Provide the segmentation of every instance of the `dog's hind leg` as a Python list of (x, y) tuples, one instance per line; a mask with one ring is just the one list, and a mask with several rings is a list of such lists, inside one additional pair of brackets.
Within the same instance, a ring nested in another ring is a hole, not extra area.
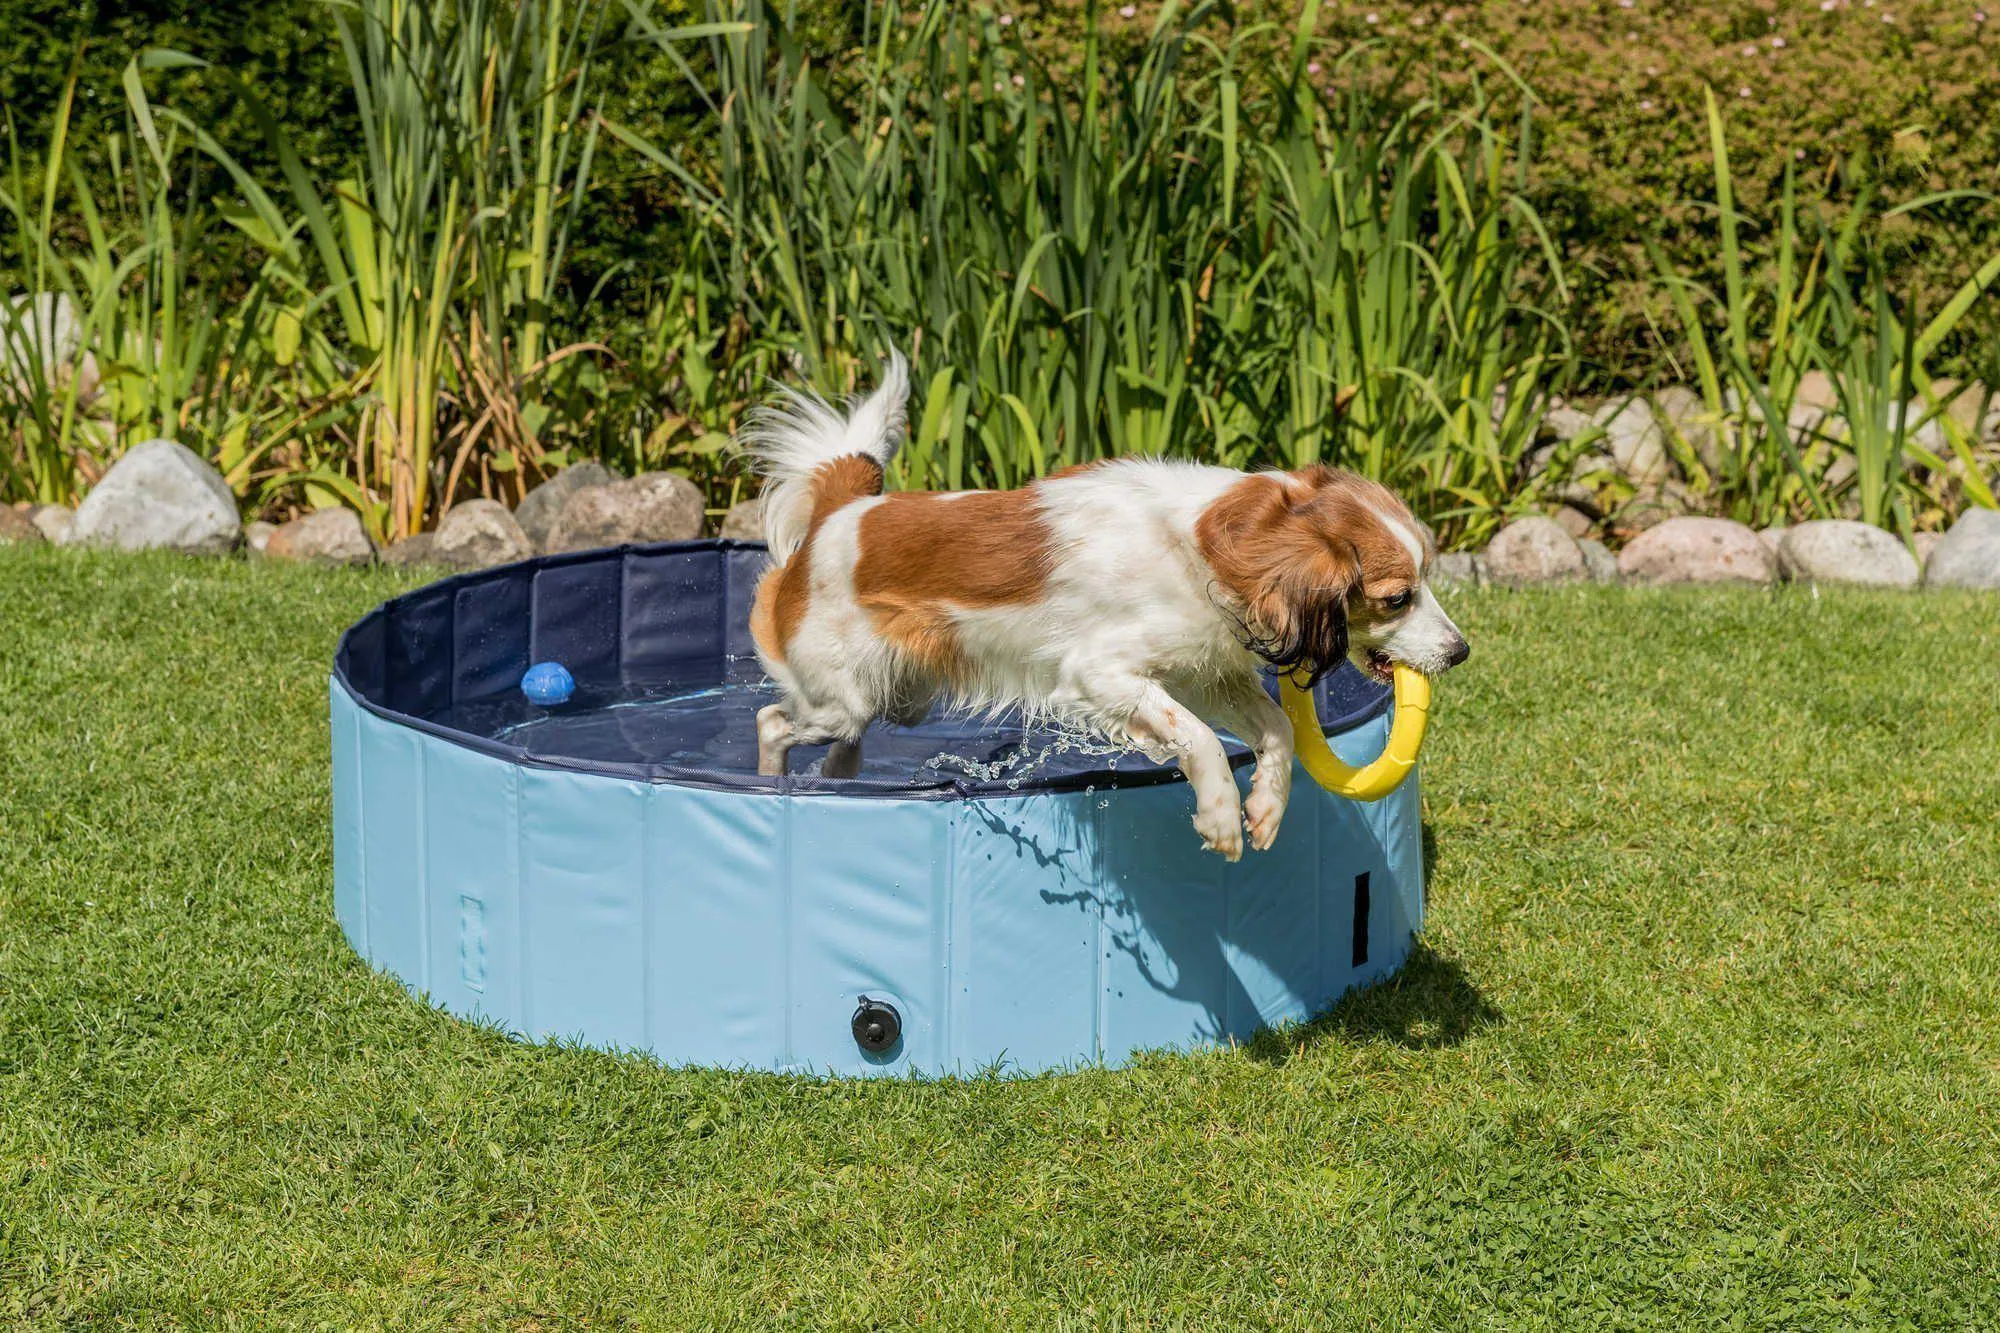
[(759, 710), (757, 717), (757, 730), (759, 747), (758, 774), (765, 776), (780, 776), (785, 775), (789, 753), (796, 739), (792, 721), (784, 702), (769, 705)]
[(845, 779), (859, 776), (862, 754), (860, 740), (836, 740), (831, 743), (826, 756), (821, 765), (821, 773), (824, 777)]

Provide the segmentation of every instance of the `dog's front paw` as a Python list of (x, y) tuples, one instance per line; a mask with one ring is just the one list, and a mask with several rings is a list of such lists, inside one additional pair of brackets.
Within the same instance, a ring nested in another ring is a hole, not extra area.
[(1193, 823), (1207, 850), (1217, 852), (1231, 862), (1240, 861), (1243, 849), (1242, 809), (1235, 800), (1198, 805)]
[(1274, 844), (1287, 804), (1286, 794), (1266, 788), (1260, 787), (1252, 791), (1244, 806), (1251, 846), (1260, 852), (1268, 850)]

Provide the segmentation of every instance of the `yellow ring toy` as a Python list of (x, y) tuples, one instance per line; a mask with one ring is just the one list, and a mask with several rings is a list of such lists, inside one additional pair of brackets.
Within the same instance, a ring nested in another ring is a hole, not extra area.
[(1301, 688), (1289, 677), (1283, 678), (1280, 689), (1283, 706), (1293, 725), (1295, 753), (1310, 775), (1330, 793), (1360, 801), (1375, 801), (1395, 790), (1413, 769), (1426, 731), (1432, 692), (1430, 678), (1409, 667), (1398, 665), (1393, 670), (1394, 714), (1386, 744), (1377, 758), (1358, 769), (1341, 761), (1327, 743), (1310, 690)]

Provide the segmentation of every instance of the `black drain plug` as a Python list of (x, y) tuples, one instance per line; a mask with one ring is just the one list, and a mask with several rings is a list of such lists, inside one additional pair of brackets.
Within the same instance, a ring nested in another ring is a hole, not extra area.
[(892, 1004), (862, 995), (851, 1019), (851, 1031), (856, 1042), (863, 1050), (877, 1054), (890, 1050), (901, 1039), (901, 1016)]

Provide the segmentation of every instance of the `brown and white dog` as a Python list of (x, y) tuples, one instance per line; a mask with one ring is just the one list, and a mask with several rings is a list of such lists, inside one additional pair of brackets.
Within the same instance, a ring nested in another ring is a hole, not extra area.
[[(1015, 491), (883, 493), (884, 470), (899, 445), (905, 421), (906, 366), (893, 357), (878, 390), (843, 415), (818, 398), (795, 394), (754, 421), (743, 437), (765, 476), (764, 527), (774, 563), (757, 590), (751, 625), (761, 661), (783, 696), (758, 714), (760, 774), (783, 774), (793, 744), (829, 744), (822, 772), (835, 778), (859, 772), (861, 734), (873, 720), (918, 721), (939, 697), (975, 710), (1012, 706), (1178, 762), (1195, 792), (1194, 826), (1208, 848), (1238, 860), (1246, 817), (1252, 847), (1270, 847), (1288, 801), (1293, 762), (1291, 726), (1259, 682), (1263, 664), (1317, 676), (1347, 657), (1379, 680), (1398, 662), (1435, 675), (1464, 660), (1470, 649), (1424, 582), (1433, 544), (1403, 504), (1383, 486), (1325, 466), (1254, 474), (1188, 463), (1132, 458), (1074, 467)], [(1257, 762), (1247, 802), (1242, 803), (1223, 747), (1206, 718), (1253, 747)]]

